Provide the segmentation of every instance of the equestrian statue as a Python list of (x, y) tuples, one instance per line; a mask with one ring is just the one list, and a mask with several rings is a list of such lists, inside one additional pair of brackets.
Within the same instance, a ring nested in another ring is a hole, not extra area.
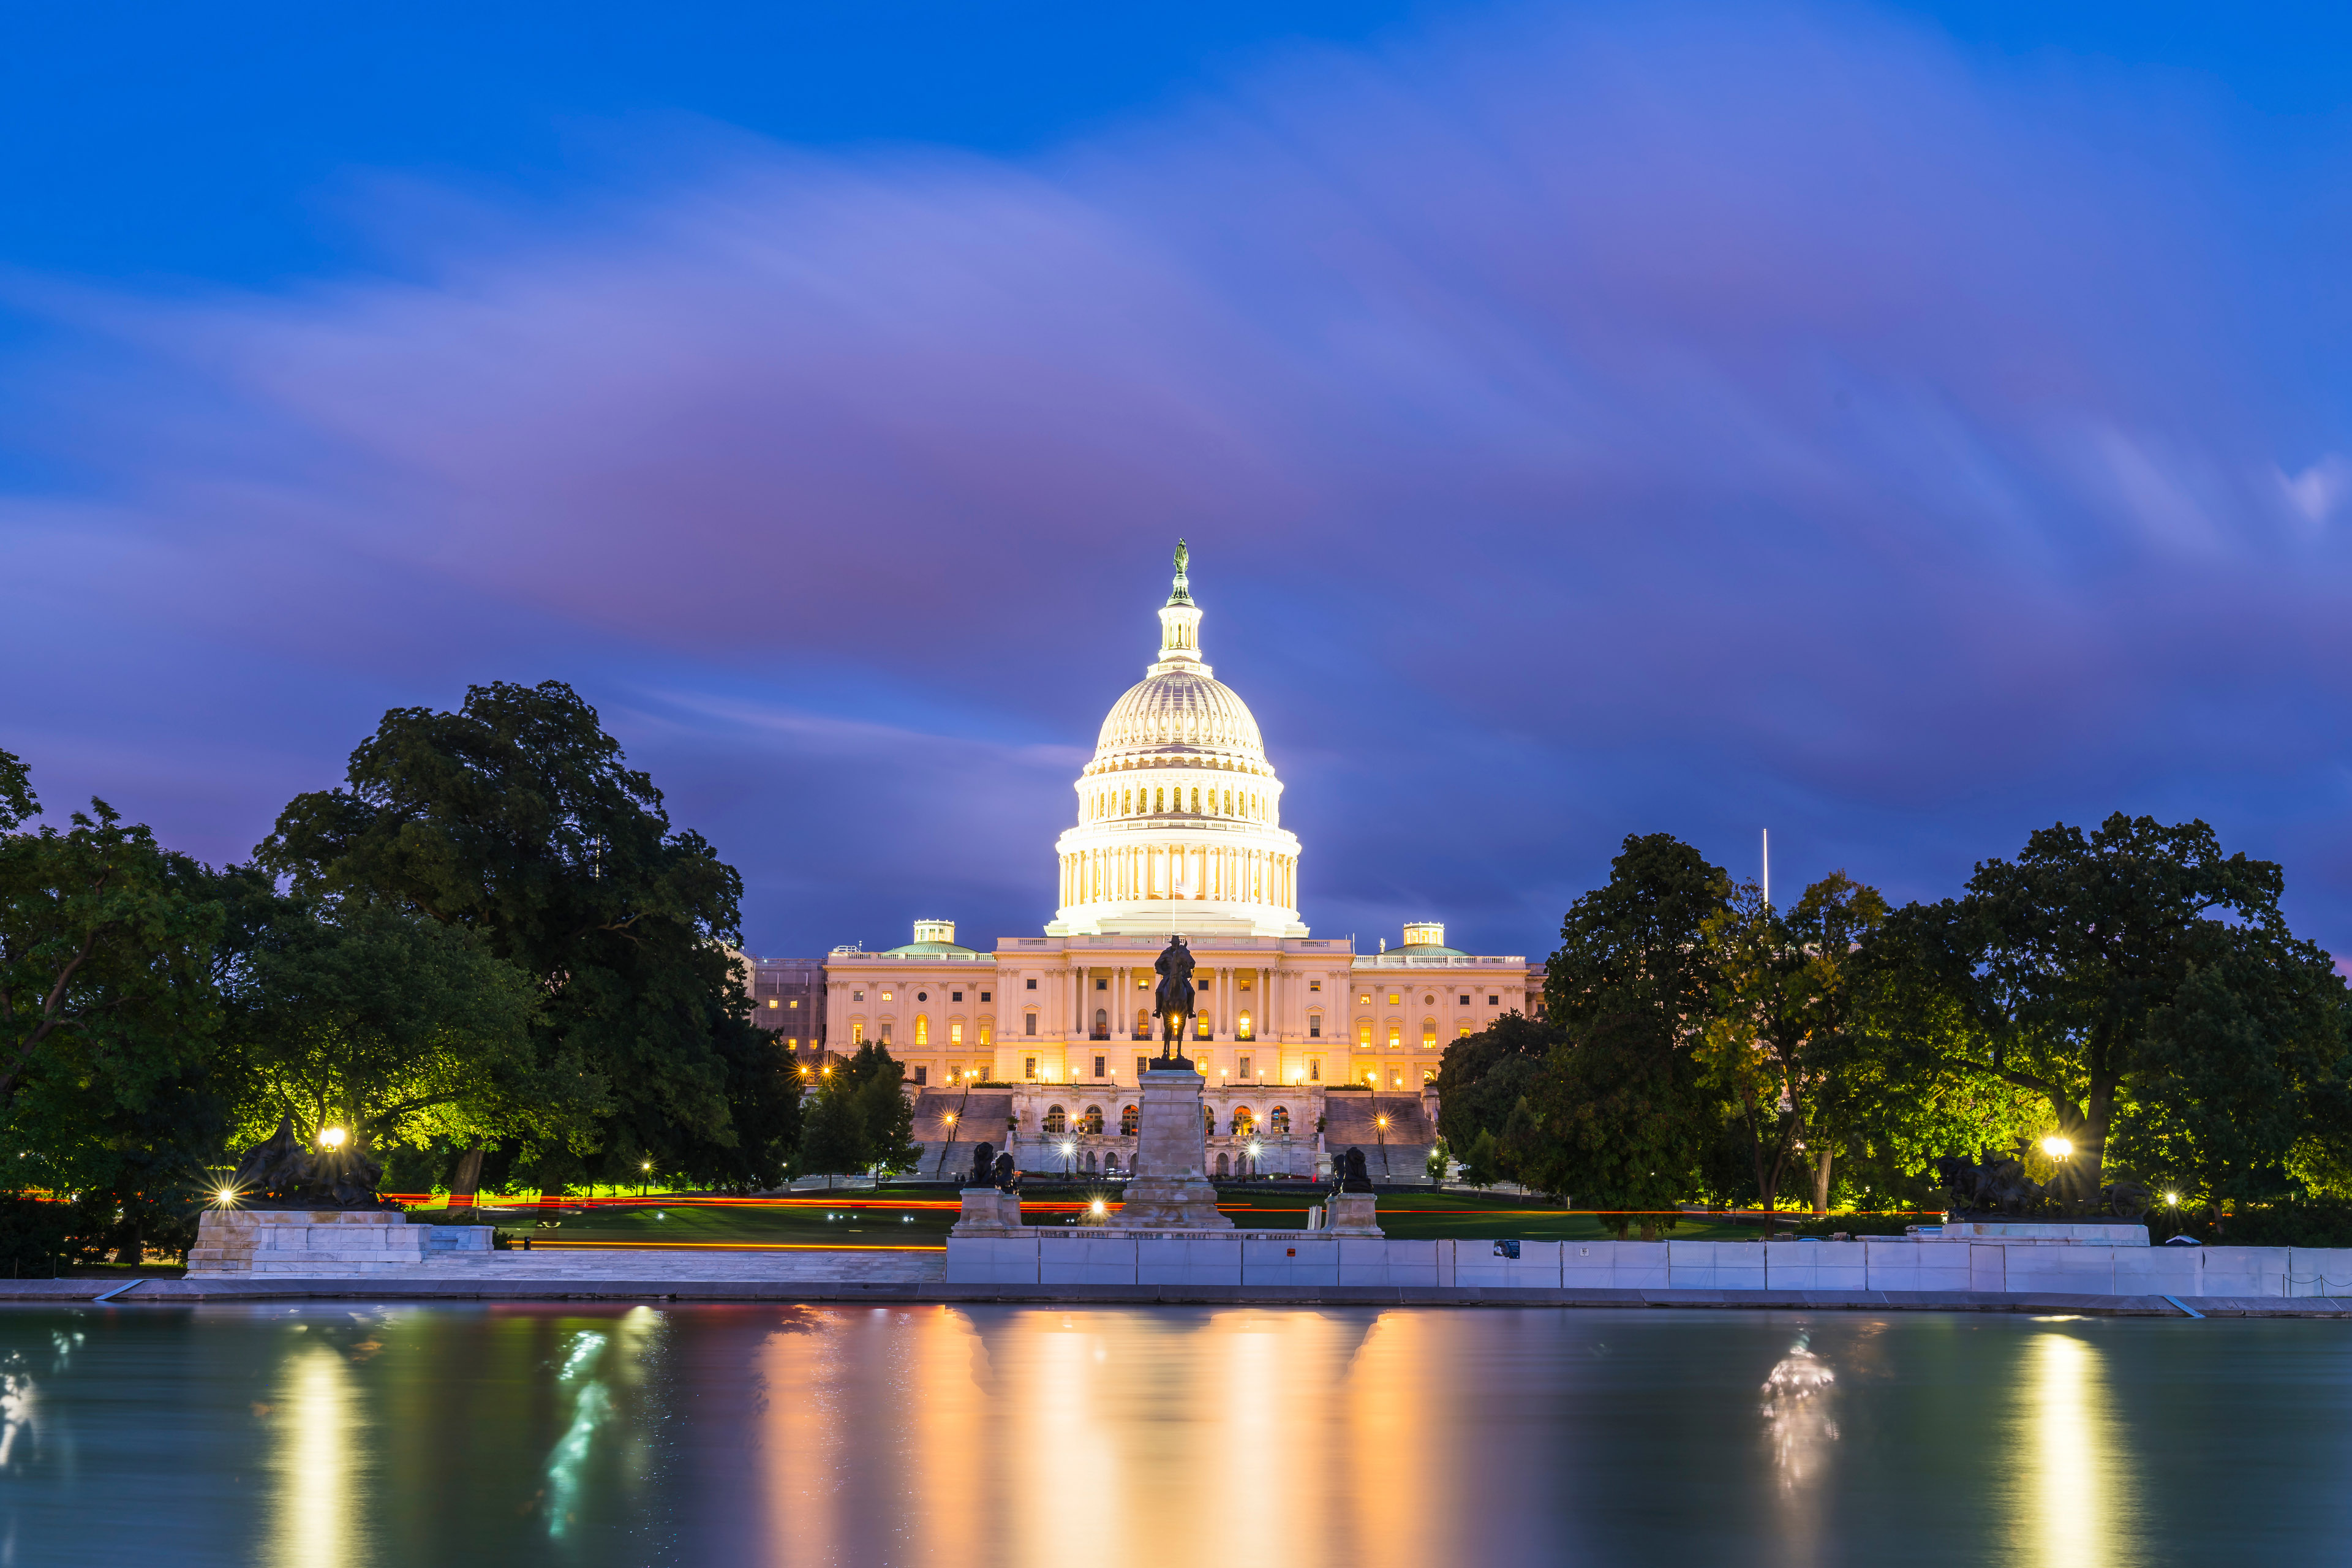
[(1162, 1049), (1159, 1066), (1166, 1071), (1192, 1067), (1183, 1054), (1181, 1044), (1186, 1028), (1195, 1011), (1195, 991), (1192, 979), (1195, 963), (1181, 935), (1173, 935), (1153, 966), (1160, 977), (1155, 994), (1154, 1016), (1160, 1021)]

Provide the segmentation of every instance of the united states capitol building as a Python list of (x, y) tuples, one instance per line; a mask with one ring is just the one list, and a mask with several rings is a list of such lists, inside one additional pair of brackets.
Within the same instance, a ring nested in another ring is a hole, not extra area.
[(878, 1040), (908, 1068), (926, 1176), (961, 1169), (978, 1141), (1011, 1147), (1024, 1171), (1116, 1176), (1133, 1168), (1138, 1074), (1158, 1048), (1151, 1016), (1155, 959), (1171, 934), (1182, 934), (1195, 956), (1199, 1013), (1184, 1050), (1203, 1075), (1213, 1173), (1318, 1176), (1330, 1152), (1362, 1146), (1376, 1175), (1420, 1178), (1434, 1133), (1434, 1079), (1445, 1044), (1513, 1011), (1536, 1012), (1542, 974), (1521, 956), (1476, 956), (1445, 946), (1440, 923), (1406, 924), (1401, 945), (1359, 953), (1349, 939), (1314, 938), (1299, 912), (1301, 841), (1282, 826), (1282, 788), (1252, 712), (1202, 658), (1201, 622), (1181, 548), (1172, 591), (1160, 612), (1160, 654), (1104, 719), (1094, 756), (1075, 782), (1076, 822), (1057, 841), (1058, 908), (1040, 936), (999, 937), (991, 952), (959, 944), (952, 921), (918, 921), (908, 944), (881, 952), (836, 947), (824, 962), (824, 1038), (835, 1053)]

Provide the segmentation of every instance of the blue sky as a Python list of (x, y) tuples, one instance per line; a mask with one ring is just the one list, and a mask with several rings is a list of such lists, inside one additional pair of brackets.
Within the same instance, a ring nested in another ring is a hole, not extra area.
[(242, 857), (292, 792), (323, 785), (386, 706), (457, 704), (469, 680), (568, 679), (746, 877), (749, 941), (765, 953), (897, 940), (915, 915), (954, 915), (972, 937), (1030, 931), (1050, 912), (1051, 845), (1098, 718), (1141, 668), (1173, 536), (1192, 538), (1208, 654), (1259, 714), (1304, 839), (1306, 914), (1320, 933), (1375, 936), (1427, 913), (1479, 950), (1538, 952), (1625, 832), (1677, 831), (1745, 874), (1769, 824), (1780, 887), (1841, 867), (1902, 897), (1937, 897), (2035, 826), (2125, 810), (2212, 820), (2229, 845), (2284, 861), (2298, 926), (2336, 952), (2352, 950), (2346, 607), (2352, 484), (2345, 356), (2351, 23), (2340, 9), (1356, 5), (415, 6), (361, 16), (257, 5), (229, 15), (101, 5), (15, 17), (0, 67), (1, 743), (27, 756), (52, 806), (99, 792), (209, 859)]

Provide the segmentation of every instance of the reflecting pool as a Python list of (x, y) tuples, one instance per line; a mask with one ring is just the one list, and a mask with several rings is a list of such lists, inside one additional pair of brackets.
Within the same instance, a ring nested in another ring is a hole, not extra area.
[(1204, 1568), (1433, 1568), (1453, 1564), (2109, 1564), (2342, 1561), (2352, 1540), (2352, 1323), (1549, 1310), (331, 1307), (290, 1308), (0, 1308), (0, 1563), (536, 1564), (1198, 1564)]

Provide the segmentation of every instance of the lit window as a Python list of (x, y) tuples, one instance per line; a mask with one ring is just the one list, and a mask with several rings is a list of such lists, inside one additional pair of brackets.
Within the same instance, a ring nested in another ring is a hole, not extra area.
[(776, 1010), (779, 1006), (779, 1003), (774, 1000), (770, 1000), (767, 1004), (767, 1007), (771, 1010)]
[(1098, 1135), (1104, 1131), (1104, 1113), (1099, 1106), (1087, 1106), (1079, 1120), (1078, 1128), (1080, 1131), (1092, 1135)]
[(1153, 809), (1155, 813), (1164, 812), (1165, 808), (1165, 791), (1161, 789), (1155, 789), (1153, 793)]
[(1236, 1032), (1236, 1038), (1248, 1039), (1253, 1037), (1251, 1016), (1245, 1011), (1238, 1015)]
[(1372, 1000), (1371, 994), (1368, 992), (1360, 995), (1359, 999), (1360, 1005), (1370, 1005)]
[(1433, 1049), (1437, 1037), (1434, 1019), (1425, 1019), (1423, 1026), (1422, 1040), (1423, 1049)]
[(787, 1006), (792, 1009), (796, 1009), (799, 1005), (799, 1000), (795, 998), (791, 1000), (787, 1003)]
[(1253, 1058), (1245, 1055), (1238, 1058), (1237, 1064), (1237, 1077), (1247, 1078), (1253, 1076), (1252, 1068)]
[(1123, 1108), (1120, 1113), (1120, 1135), (1132, 1137), (1139, 1134), (1139, 1107), (1131, 1104)]
[(992, 1042), (992, 1024), (984, 1020), (980, 1026), (979, 1034), (979, 1044), (984, 1048)]
[(1468, 1021), (1465, 1020), (1458, 1025), (1457, 1033), (1457, 1037), (1467, 1037), (1473, 1033), (1472, 1026)]
[(880, 1024), (879, 1043), (887, 1045), (892, 1042), (893, 1035), (893, 1025), (887, 1021)]
[(1402, 1031), (1401, 1025), (1392, 1023), (1389, 1026), (1388, 1042), (1390, 1049), (1396, 1049), (1401, 1047)]
[(916, 1023), (916, 1034), (915, 1042), (918, 1047), (929, 1045), (927, 1015), (919, 1015)]
[(955, 1047), (961, 1047), (963, 1043), (963, 1032), (964, 1026), (962, 1023), (951, 1021), (950, 1026), (950, 1045)]
[(1392, 1005), (1400, 1004), (1400, 994), (1391, 990), (1388, 994), (1388, 1003)]
[(1309, 986), (1310, 992), (1318, 993), (1322, 990), (1322, 984), (1320, 980), (1310, 980)]
[(893, 993), (887, 989), (881, 992), (880, 1000), (887, 1002), (893, 999)]
[(1372, 1026), (1370, 1021), (1360, 1021), (1358, 1037), (1359, 1047), (1369, 1047), (1372, 1042), (1371, 1037)]
[(1193, 814), (1197, 815), (1201, 813), (1201, 792), (1196, 786), (1192, 793), (1192, 809)]
[(863, 1044), (865, 1037), (865, 1025), (861, 1022), (856, 1022), (851, 1025), (851, 1038), (853, 1044)]
[(1038, 1058), (1033, 1056), (1024, 1058), (1024, 1079), (1034, 1080), (1037, 1079)]
[(1323, 1059), (1318, 1057), (1312, 1057), (1308, 1062), (1308, 1080), (1318, 1082), (1322, 1080), (1321, 1068)]

